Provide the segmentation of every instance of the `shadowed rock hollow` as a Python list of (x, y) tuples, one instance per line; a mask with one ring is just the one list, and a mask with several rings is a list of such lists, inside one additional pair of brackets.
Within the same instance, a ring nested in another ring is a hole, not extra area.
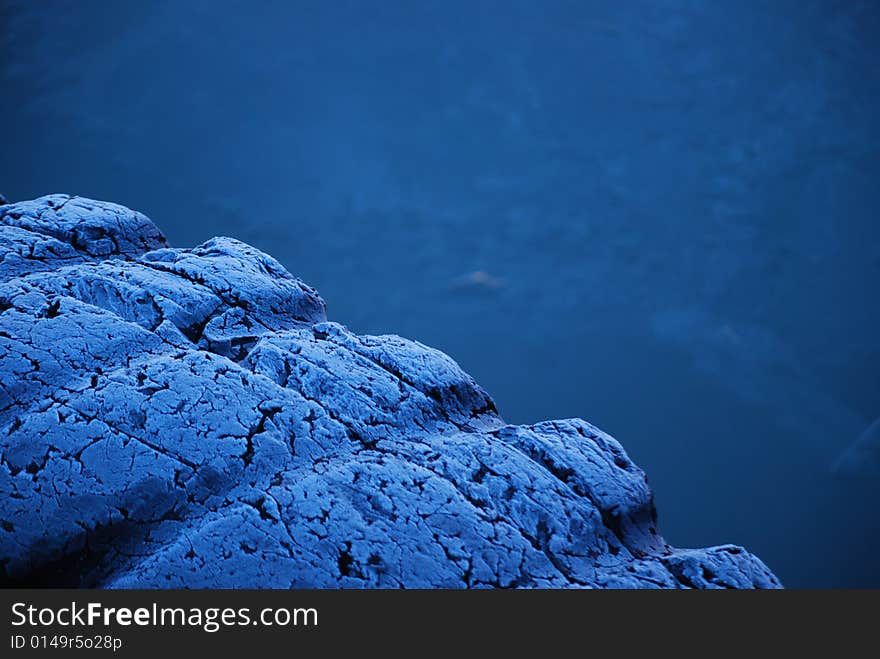
[(396, 336), (359, 336), (326, 319), (322, 298), (266, 254), (231, 238), (215, 238), (193, 249), (172, 249), (149, 219), (122, 206), (56, 194), (32, 201), (0, 206), (0, 580), (8, 584), (114, 587), (453, 587), (779, 587), (778, 580), (761, 561), (736, 545), (694, 550), (673, 549), (662, 538), (645, 476), (614, 439), (578, 418), (515, 427), (504, 423), (489, 396), (444, 353)]

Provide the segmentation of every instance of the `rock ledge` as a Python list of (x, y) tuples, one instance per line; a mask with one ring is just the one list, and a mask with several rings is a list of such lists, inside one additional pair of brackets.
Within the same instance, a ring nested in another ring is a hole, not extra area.
[(114, 204), (62, 195), (0, 206), (0, 581), (4, 584), (142, 588), (529, 587), (775, 588), (781, 584), (761, 561), (736, 545), (681, 551), (663, 541), (645, 476), (614, 439), (578, 418), (517, 427), (505, 424), (490, 397), (444, 353), (396, 336), (358, 336), (327, 319), (322, 298), (270, 257), (234, 239), (217, 237), (193, 249), (173, 249), (146, 216)]

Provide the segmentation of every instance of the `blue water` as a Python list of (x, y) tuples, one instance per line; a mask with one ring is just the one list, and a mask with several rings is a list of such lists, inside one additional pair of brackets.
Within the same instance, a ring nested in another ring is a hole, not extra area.
[(508, 422), (582, 416), (615, 435), (650, 476), (666, 538), (680, 547), (739, 542), (760, 555), (789, 586), (880, 586), (877, 473), (832, 475), (831, 463), (880, 413), (880, 120), (880, 4), (869, 2), (537, 1), (348, 2), (0, 1), (0, 190), (13, 201), (59, 191), (112, 200), (145, 211), (179, 247), (225, 233), (261, 247), (323, 293), (330, 316), (359, 332), (398, 333), (444, 349), (492, 393)]

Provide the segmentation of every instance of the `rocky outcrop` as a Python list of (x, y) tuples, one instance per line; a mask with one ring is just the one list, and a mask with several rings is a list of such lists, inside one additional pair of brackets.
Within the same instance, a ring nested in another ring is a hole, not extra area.
[(327, 318), (321, 297), (270, 257), (234, 239), (217, 237), (193, 249), (172, 249), (147, 217), (114, 204), (55, 195), (0, 207), (0, 577), (5, 583), (117, 587), (696, 587), (779, 587), (779, 582), (761, 561), (735, 545), (699, 550), (674, 550), (662, 538), (645, 476), (614, 439), (584, 421), (575, 419), (522, 426), (505, 425), (489, 396), (444, 353), (396, 336), (359, 336)]

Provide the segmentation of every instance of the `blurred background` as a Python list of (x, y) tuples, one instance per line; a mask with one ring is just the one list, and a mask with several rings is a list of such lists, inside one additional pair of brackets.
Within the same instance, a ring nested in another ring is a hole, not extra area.
[(880, 463), (864, 453), (835, 470), (838, 458), (880, 414), (880, 3), (854, 1), (551, 0), (321, 1), (116, 1), (0, 0), (0, 189), (12, 202), (59, 191), (118, 202), (149, 214), (176, 246), (193, 246), (215, 235), (231, 235), (267, 251), (325, 296), (329, 316), (360, 333), (398, 333), (447, 351), (490, 392), (509, 423), (581, 416), (616, 436), (650, 477), (664, 534), (676, 546), (741, 543), (760, 556), (789, 587), (880, 586)]

